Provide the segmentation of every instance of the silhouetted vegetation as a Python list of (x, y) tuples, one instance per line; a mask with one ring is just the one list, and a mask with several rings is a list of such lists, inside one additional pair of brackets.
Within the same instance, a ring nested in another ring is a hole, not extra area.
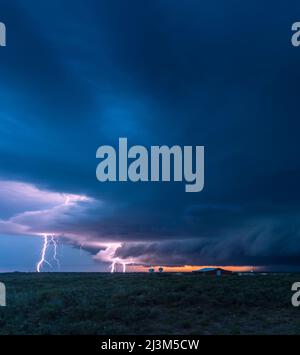
[(7, 285), (7, 307), (0, 307), (0, 334), (300, 334), (300, 308), (294, 308), (291, 304), (291, 286), (293, 282), (300, 281), (300, 275), (234, 276), (218, 278), (212, 276), (163, 274), (120, 274), (74, 273), (52, 273), (30, 274), (14, 273), (16, 274), (0, 274), (0, 280)]

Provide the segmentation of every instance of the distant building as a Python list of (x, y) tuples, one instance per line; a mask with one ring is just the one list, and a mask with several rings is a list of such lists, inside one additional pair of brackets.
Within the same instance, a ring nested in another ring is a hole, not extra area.
[(149, 268), (149, 273), (154, 273), (155, 269), (154, 271), (154, 268)]
[(159, 267), (158, 271), (161, 273), (163, 272), (163, 267)]
[(227, 275), (231, 275), (233, 274), (232, 271), (227, 270), (220, 268), (204, 268), (197, 270), (193, 271), (193, 273), (196, 273), (205, 275), (220, 276)]

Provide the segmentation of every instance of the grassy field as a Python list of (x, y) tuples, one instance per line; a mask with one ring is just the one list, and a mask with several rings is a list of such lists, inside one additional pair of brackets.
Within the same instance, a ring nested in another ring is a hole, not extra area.
[(291, 286), (293, 282), (300, 281), (300, 275), (230, 276), (220, 278), (196, 275), (152, 274), (52, 273), (30, 274), (14, 273), (12, 274), (0, 274), (0, 281), (5, 283), (7, 288), (7, 307), (0, 307), (0, 334), (162, 334), (166, 335), (177, 334), (300, 334), (300, 309), (291, 306)]

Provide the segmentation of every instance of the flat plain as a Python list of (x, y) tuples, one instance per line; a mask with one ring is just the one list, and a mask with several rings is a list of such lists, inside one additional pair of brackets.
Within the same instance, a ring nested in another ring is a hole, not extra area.
[(157, 335), (188, 334), (300, 334), (300, 307), (293, 307), (291, 303), (292, 294), (291, 287), (293, 283), (300, 280), (300, 274), (275, 274), (248, 276), (228, 276), (220, 277), (189, 274), (178, 275), (169, 273), (157, 274), (114, 273), (11, 273), (9, 274), (0, 274), (0, 281), (5, 283), (7, 291), (7, 307), (0, 307), (0, 334), (131, 334)]

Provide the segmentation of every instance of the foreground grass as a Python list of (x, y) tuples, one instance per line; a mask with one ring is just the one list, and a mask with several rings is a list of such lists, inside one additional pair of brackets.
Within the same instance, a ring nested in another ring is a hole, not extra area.
[(0, 307), (0, 334), (300, 334), (300, 309), (291, 306), (291, 286), (293, 282), (300, 281), (300, 275), (230, 276), (220, 278), (196, 275), (152, 274), (52, 273), (30, 274), (0, 274), (0, 280), (7, 285), (7, 307)]

